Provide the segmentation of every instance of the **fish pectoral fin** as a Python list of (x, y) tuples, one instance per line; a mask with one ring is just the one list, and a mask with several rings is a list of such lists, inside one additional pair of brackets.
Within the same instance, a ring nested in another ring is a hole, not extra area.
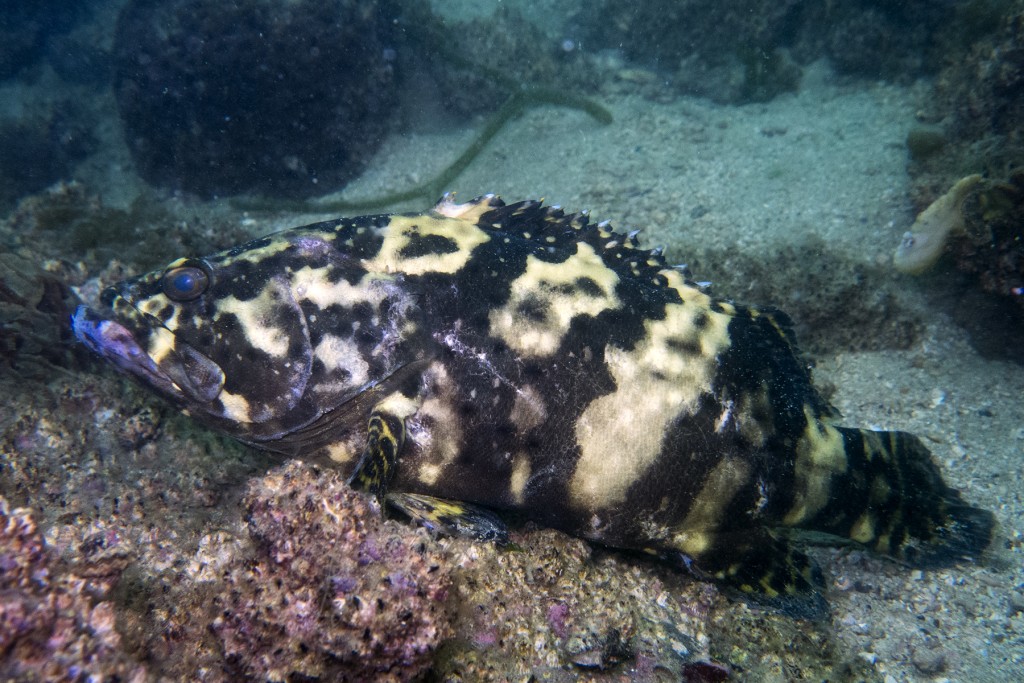
[(819, 619), (829, 615), (828, 605), (822, 594), (824, 583), (820, 568), (812, 559), (793, 545), (788, 538), (779, 537), (764, 527), (730, 531), (721, 530), (709, 535), (707, 548), (695, 556), (686, 556), (685, 564), (695, 567), (699, 576), (709, 579), (741, 593), (755, 602), (799, 618)]
[(448, 500), (425, 495), (408, 493), (388, 493), (385, 499), (386, 503), (430, 530), (454, 536), (469, 537), (479, 540), (492, 541), (500, 545), (509, 545), (509, 532), (504, 522), (491, 510), (465, 502)]
[(373, 407), (368, 422), (366, 444), (348, 484), (373, 494), (383, 506), (385, 496), (388, 488), (395, 476), (399, 453), (406, 439), (405, 419), (418, 409), (420, 403), (417, 399), (408, 397), (402, 391), (396, 391), (386, 397)]

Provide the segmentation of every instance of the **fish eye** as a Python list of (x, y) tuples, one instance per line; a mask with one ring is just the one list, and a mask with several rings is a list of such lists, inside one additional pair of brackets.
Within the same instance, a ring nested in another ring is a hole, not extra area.
[(209, 276), (202, 268), (191, 266), (175, 267), (166, 272), (162, 279), (162, 289), (164, 294), (173, 301), (181, 302), (194, 300), (204, 293), (209, 285)]

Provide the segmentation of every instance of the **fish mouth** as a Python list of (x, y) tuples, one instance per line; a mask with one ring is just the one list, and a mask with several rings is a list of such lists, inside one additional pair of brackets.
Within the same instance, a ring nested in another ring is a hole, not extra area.
[(88, 348), (111, 363), (122, 372), (132, 376), (170, 399), (184, 403), (208, 403), (218, 396), (224, 384), (224, 372), (216, 363), (187, 344), (179, 340), (165, 327), (147, 320), (152, 317), (141, 313), (120, 295), (112, 296), (112, 308), (117, 312), (128, 311), (126, 322), (146, 330), (150, 348), (159, 348), (159, 353), (152, 353), (139, 342), (137, 335), (120, 322), (110, 319), (83, 305), (78, 307), (71, 318), (71, 326), (76, 338)]

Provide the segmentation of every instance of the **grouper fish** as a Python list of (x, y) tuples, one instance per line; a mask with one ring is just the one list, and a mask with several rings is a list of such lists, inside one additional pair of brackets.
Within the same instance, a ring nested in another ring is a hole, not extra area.
[(80, 307), (72, 318), (78, 340), (196, 419), (251, 446), (293, 457), (316, 458), (343, 469), (353, 485), (434, 528), (503, 541), (507, 536), (501, 510), (606, 546), (649, 553), (768, 603), (804, 605), (824, 585), (820, 569), (793, 541), (793, 528), (831, 534), (920, 567), (979, 557), (993, 537), (993, 514), (969, 505), (945, 482), (925, 446), (915, 435), (838, 426), (836, 414), (814, 388), (785, 314), (719, 299), (656, 251), (640, 250), (635, 236), (533, 200), (508, 205), (490, 194), (460, 205), (447, 195), (429, 213), (342, 218), (279, 232), (211, 256), (173, 260), (167, 267), (112, 287), (103, 294), (104, 311)]

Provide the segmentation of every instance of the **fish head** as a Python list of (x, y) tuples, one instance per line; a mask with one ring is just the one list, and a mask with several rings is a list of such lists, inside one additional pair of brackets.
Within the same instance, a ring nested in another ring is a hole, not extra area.
[(208, 257), (177, 259), (163, 268), (110, 287), (103, 293), (101, 310), (78, 307), (71, 324), (78, 341), (189, 414), (244, 441), (260, 445), (304, 427), (394, 374), (398, 369), (422, 357), (416, 299), (402, 277), (368, 271), (361, 258), (340, 248), (339, 231), (308, 228), (282, 232)]

